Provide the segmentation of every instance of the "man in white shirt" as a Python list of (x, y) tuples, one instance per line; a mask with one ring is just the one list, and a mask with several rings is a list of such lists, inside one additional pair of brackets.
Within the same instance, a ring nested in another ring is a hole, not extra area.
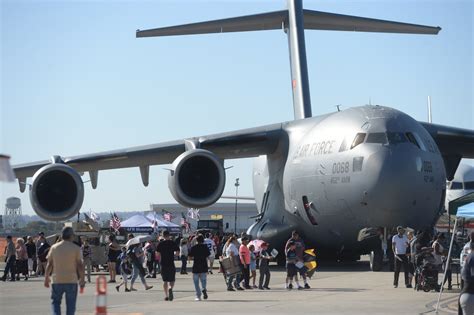
[(398, 225), (397, 230), (398, 234), (392, 237), (392, 247), (395, 259), (394, 260), (394, 266), (395, 264), (394, 273), (394, 282), (393, 284), (396, 289), (398, 286), (398, 282), (400, 270), (401, 266), (403, 265), (404, 274), (405, 278), (405, 284), (407, 288), (413, 288), (409, 282), (409, 278), (408, 274), (409, 270), (408, 265), (407, 248), (409, 245), (409, 241), (406, 235), (405, 236), (405, 231), (403, 227), (399, 226)]
[(216, 245), (214, 241), (212, 240), (212, 236), (209, 232), (208, 234), (207, 232), (206, 237), (204, 240), (204, 244), (208, 247), (210, 254), (208, 258), (209, 266), (209, 273), (212, 274), (214, 259), (215, 259)]

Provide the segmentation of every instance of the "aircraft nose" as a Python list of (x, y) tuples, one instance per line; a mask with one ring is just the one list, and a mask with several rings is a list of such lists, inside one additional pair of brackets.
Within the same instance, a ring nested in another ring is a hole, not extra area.
[(424, 173), (423, 168), (423, 159), (408, 143), (395, 146), (383, 146), (376, 152), (370, 155), (367, 160), (368, 184), (363, 192), (362, 205), (370, 209), (372, 219), (371, 226), (394, 226), (401, 225), (416, 228), (423, 228), (432, 224), (437, 217), (440, 201), (440, 191), (437, 196), (435, 179), (432, 173)]

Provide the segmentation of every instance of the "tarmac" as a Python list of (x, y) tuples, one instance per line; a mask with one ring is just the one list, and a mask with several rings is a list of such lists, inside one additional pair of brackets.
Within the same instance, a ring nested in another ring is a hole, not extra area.
[[(208, 276), (208, 300), (195, 301), (195, 295), (192, 274), (184, 275), (177, 274), (173, 302), (165, 301), (160, 276), (155, 279), (147, 279), (149, 284), (155, 286), (146, 292), (139, 280), (135, 285), (137, 292), (124, 292), (122, 287), (120, 292), (116, 292), (114, 283), (107, 285), (107, 314), (218, 314), (308, 314), (312, 313), (323, 314), (434, 314), (438, 295), (436, 292), (418, 292), (403, 286), (403, 272), (400, 276), (401, 284), (398, 288), (393, 288), (393, 272), (371, 272), (366, 259), (355, 263), (333, 263), (321, 266), (309, 282), (312, 289), (287, 291), (284, 287), (286, 273), (284, 269), (274, 266), (271, 270), (270, 290), (261, 291), (257, 289), (232, 292), (226, 291), (223, 275), (214, 270), (214, 274)], [(13, 282), (0, 282), (0, 314), (50, 314), (50, 290), (43, 287), (43, 277)], [(85, 292), (78, 296), (76, 314), (95, 314), (95, 274), (92, 283), (86, 285)], [(443, 292), (439, 314), (457, 314), (457, 300), (459, 293), (456, 284), (456, 275), (452, 275), (454, 290)], [(63, 314), (65, 311), (65, 303), (63, 298)]]

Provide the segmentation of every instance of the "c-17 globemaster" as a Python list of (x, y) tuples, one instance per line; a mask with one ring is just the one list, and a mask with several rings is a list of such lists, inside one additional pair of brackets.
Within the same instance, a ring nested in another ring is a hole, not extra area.
[(380, 270), (382, 263), (382, 251), (375, 229), (401, 225), (419, 229), (432, 226), (442, 212), (446, 191), (446, 179), (451, 180), (462, 158), (474, 158), (474, 131), (420, 122), (393, 108), (367, 105), (312, 118), (305, 48), (304, 29), (417, 34), (437, 34), (441, 28), (307, 10), (303, 9), (302, 0), (288, 0), (288, 10), (138, 31), (136, 37), (185, 35), (281, 29), (288, 35), (293, 95), (294, 120), (277, 124), (132, 148), (68, 157), (54, 156), (49, 160), (14, 166), (21, 192), (26, 188), (26, 178), (33, 176), (30, 192), (31, 203), (38, 215), (49, 220), (62, 220), (72, 217), (81, 209), (84, 193), (83, 183), (80, 173), (89, 171), (92, 187), (96, 189), (99, 170), (133, 167), (139, 167), (143, 184), (148, 186), (150, 165), (172, 164), (168, 181), (169, 189), (176, 200), (185, 207), (200, 208), (214, 203), (221, 197), (225, 184), (225, 170), (222, 161), (229, 159), (256, 157), (253, 184), (259, 215), (255, 223), (248, 230), (252, 237), (268, 241), (275, 246), (281, 246), (291, 230), (297, 229), (307, 241), (322, 251), (354, 260), (361, 254), (372, 252), (373, 270)]

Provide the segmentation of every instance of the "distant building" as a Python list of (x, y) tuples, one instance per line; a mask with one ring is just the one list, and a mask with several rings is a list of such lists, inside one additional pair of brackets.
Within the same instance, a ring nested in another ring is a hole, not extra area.
[[(237, 221), (236, 230), (234, 229), (235, 215), (235, 203), (217, 203), (208, 207), (199, 210), (200, 219), (206, 220), (210, 219), (219, 218), (222, 216), (224, 228), (224, 232), (233, 232), (240, 233), (247, 230), (255, 221), (255, 217), (258, 213), (255, 203), (243, 203), (238, 202), (237, 207)], [(187, 220), (191, 225), (191, 229), (194, 230), (197, 228), (197, 220), (187, 217), (188, 209), (178, 204), (150, 204), (150, 210), (155, 211), (157, 215), (162, 216), (164, 210), (172, 214), (172, 219), (171, 221), (177, 224), (181, 224), (182, 213), (186, 216)]]

